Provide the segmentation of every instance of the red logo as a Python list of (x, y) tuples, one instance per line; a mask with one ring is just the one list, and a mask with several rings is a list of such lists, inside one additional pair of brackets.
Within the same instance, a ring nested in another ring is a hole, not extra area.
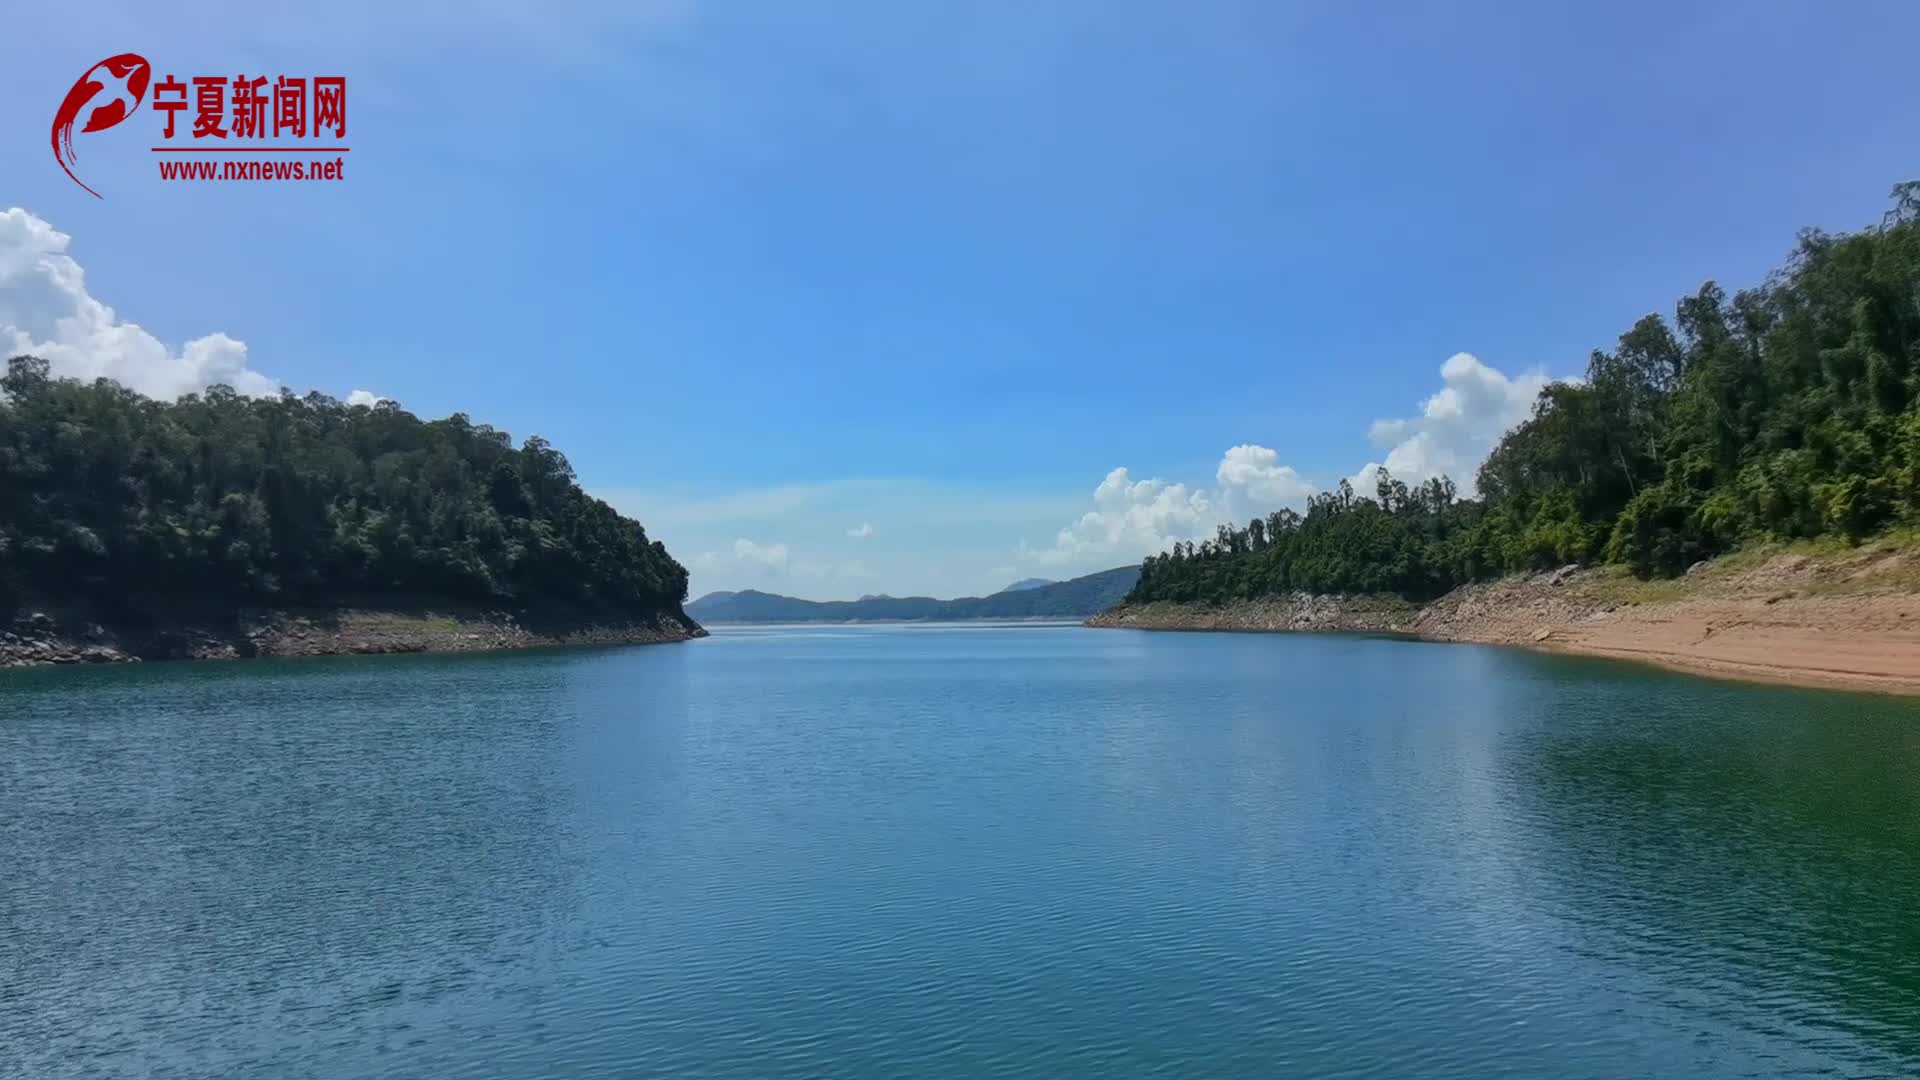
[(77, 178), (72, 167), (76, 158), (73, 142), (73, 128), (85, 109), (104, 93), (106, 98), (86, 112), (82, 133), (104, 130), (124, 121), (140, 106), (149, 84), (151, 71), (148, 61), (138, 54), (124, 53), (101, 61), (77, 80), (58, 108), (51, 130), (51, 143), (56, 159), (70, 178), (98, 199), (100, 195)]
[(337, 75), (197, 75), (185, 80), (170, 72), (158, 80), (147, 58), (125, 52), (97, 63), (72, 86), (58, 108), (50, 134), (56, 160), (73, 181), (98, 199), (101, 195), (76, 176), (74, 134), (101, 131), (123, 123), (147, 101), (149, 86), (158, 135), (149, 151), (162, 157), (156, 160), (163, 181), (337, 181), (343, 179), (347, 126), (346, 77)]

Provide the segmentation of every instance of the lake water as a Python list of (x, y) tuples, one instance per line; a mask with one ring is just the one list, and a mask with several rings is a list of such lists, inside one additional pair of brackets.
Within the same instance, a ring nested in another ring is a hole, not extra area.
[(1338, 636), (1176, 634), (975, 626), (728, 631), (682, 646), (447, 657), (350, 658), (0, 673), (0, 1075), (8, 1077), (1648, 1077), (1920, 1075), (1920, 702), (1730, 684), (1525, 652)]

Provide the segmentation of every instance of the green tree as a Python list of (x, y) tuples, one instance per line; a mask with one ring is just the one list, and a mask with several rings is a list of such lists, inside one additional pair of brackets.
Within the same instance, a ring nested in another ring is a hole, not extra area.
[(687, 572), (635, 522), (581, 491), (564, 456), (536, 436), (516, 448), (508, 435), (460, 416), (424, 422), (394, 405), (348, 406), (322, 394), (247, 399), (220, 385), (171, 403), (155, 402), (104, 379), (89, 384), (53, 377), (42, 359), (15, 357), (0, 386), (0, 602), (38, 596), (85, 600), (101, 610), (131, 613), (276, 604), (327, 605), (349, 600), (442, 601), (503, 607), (535, 615), (638, 617), (678, 609), (686, 593)]
[(1788, 264), (1760, 286), (1729, 296), (1711, 281), (1676, 304), (1673, 319), (1642, 317), (1607, 351), (1594, 351), (1583, 380), (1546, 386), (1528, 419), (1504, 435), (1477, 474), (1478, 499), (1458, 499), (1450, 481), (1436, 480), (1413, 489), (1383, 473), (1367, 498), (1347, 485), (1310, 501), (1305, 517), (1286, 511), (1203, 544), (1148, 559), (1131, 599), (1211, 602), (1281, 591), (1388, 592), (1419, 598), (1475, 578), (1566, 563), (1611, 559), (1645, 575), (1680, 573), (1694, 562), (1754, 540), (1824, 536), (1858, 539), (1896, 523), (1920, 524), (1920, 180), (1894, 187), (1891, 207), (1878, 226), (1850, 234), (1803, 233)]

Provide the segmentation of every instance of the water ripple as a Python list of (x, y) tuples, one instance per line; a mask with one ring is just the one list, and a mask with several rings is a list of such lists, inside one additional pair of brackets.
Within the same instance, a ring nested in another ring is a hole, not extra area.
[(1911, 1076), (1920, 1073), (1920, 714), (1907, 702), (1732, 686), (1529, 654), (1351, 638), (1133, 634), (1030, 627), (938, 633), (850, 628), (650, 649), (8, 674), (0, 695), (0, 1076), (36, 1077), (1073, 1077)]

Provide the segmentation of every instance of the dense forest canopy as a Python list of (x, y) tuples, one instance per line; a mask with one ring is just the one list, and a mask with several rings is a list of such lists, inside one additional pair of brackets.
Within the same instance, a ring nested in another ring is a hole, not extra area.
[(437, 601), (505, 608), (533, 615), (621, 617), (679, 609), (688, 575), (642, 527), (581, 490), (566, 459), (538, 436), (515, 448), (508, 434), (457, 415), (426, 423), (392, 404), (349, 406), (322, 394), (249, 399), (222, 385), (171, 403), (149, 399), (105, 379), (89, 383), (51, 377), (45, 360), (15, 356), (0, 381), (0, 608), (46, 597), (87, 602), (102, 613), (147, 614), (185, 606), (201, 612), (243, 605), (336, 604), (346, 600)]
[(1286, 510), (1147, 559), (1130, 601), (1218, 602), (1284, 591), (1388, 593), (1423, 599), (1469, 580), (1568, 563), (1617, 562), (1644, 576), (1678, 574), (1696, 561), (1756, 540), (1838, 536), (1856, 540), (1888, 527), (1920, 523), (1920, 180), (1895, 187), (1892, 207), (1878, 226), (1850, 234), (1803, 233), (1789, 264), (1758, 287), (1728, 295), (1712, 282), (1678, 303), (1673, 320), (1650, 314), (1625, 332), (1613, 350), (1592, 353), (1584, 380), (1544, 388), (1531, 418), (1505, 435), (1477, 474), (1478, 498), (1463, 499), (1445, 478), (1412, 489), (1383, 473), (1371, 495), (1342, 487), (1310, 499), (1305, 515)]

